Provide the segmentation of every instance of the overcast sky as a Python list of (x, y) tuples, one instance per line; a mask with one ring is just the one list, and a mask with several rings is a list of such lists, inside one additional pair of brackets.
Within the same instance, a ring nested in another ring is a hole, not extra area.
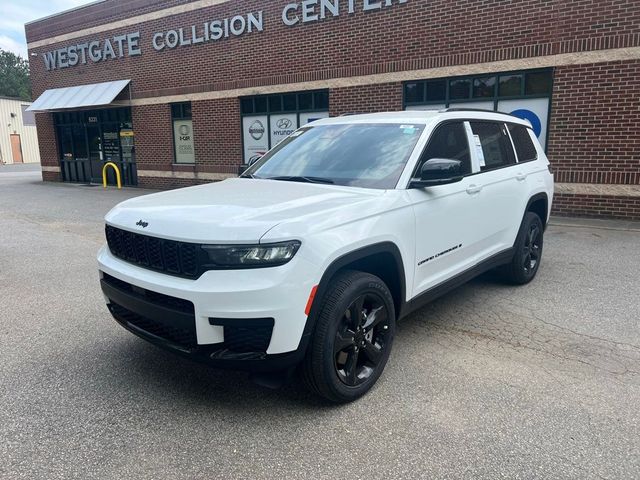
[(91, 3), (95, 0), (0, 0), (1, 5), (0, 22), (0, 48), (20, 55), (26, 58), (27, 52), (24, 30), (24, 24), (28, 22), (84, 4)]

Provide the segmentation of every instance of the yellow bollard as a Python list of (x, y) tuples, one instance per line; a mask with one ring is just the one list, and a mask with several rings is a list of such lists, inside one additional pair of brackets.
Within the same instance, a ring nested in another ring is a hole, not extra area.
[(103, 187), (107, 189), (107, 171), (108, 167), (112, 167), (115, 170), (117, 182), (117, 188), (122, 190), (121, 176), (119, 168), (116, 164), (112, 162), (109, 162), (104, 165), (103, 170)]

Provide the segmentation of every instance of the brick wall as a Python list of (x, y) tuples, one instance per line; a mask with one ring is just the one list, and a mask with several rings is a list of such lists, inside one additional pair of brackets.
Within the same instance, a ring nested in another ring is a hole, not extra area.
[(627, 61), (560, 67), (556, 68), (554, 76), (554, 87), (548, 150), (549, 157), (554, 167), (557, 182), (640, 185), (640, 135), (637, 131), (640, 119), (640, 60)]
[(629, 220), (640, 220), (640, 197), (631, 197), (596, 195), (575, 195), (557, 194), (554, 198), (553, 214), (563, 216), (600, 217), (605, 217)]
[[(36, 96), (48, 87), (76, 85), (126, 78), (132, 79), (132, 98), (303, 81), (519, 58), (636, 45), (640, 44), (640, 10), (636, 1), (624, 2), (545, 0), (498, 1), (472, 0), (413, 0), (377, 11), (362, 12), (362, 0), (356, 1), (356, 14), (347, 14), (347, 1), (340, 2), (341, 14), (322, 21), (288, 27), (282, 23), (281, 16), (285, 1), (236, 0), (217, 5), (49, 45), (30, 50), (40, 54), (53, 49), (139, 30), (142, 55), (111, 60), (47, 72), (41, 57), (30, 57), (33, 91)], [(180, 27), (190, 31), (191, 25), (202, 26), (203, 22), (263, 10), (265, 31), (250, 33), (234, 38), (156, 52), (151, 44), (154, 33)], [(50, 35), (49, 22), (58, 34), (101, 24), (151, 9), (140, 2), (110, 0), (61, 16), (28, 25), (26, 31), (29, 43)], [(155, 2), (153, 9), (167, 6), (167, 2)], [(139, 9), (126, 10), (137, 4)]]
[[(41, 165), (45, 167), (60, 167), (60, 158), (53, 119), (53, 115), (49, 113), (37, 113), (35, 116), (39, 147), (40, 159)], [(62, 181), (61, 173), (56, 172), (49, 172), (43, 171), (43, 181)]]
[(198, 165), (198, 171), (220, 173), (237, 173), (242, 160), (241, 121), (239, 102), (237, 98), (193, 102), (192, 105), (195, 145), (196, 161)]
[(171, 165), (174, 161), (171, 110), (168, 104), (156, 105), (136, 106), (132, 108), (132, 121), (135, 134), (136, 161), (138, 170), (171, 170)]
[(146, 177), (138, 177), (138, 186), (142, 188), (165, 190), (187, 187), (202, 184), (211, 183), (203, 180), (172, 178)]
[(385, 111), (397, 111), (402, 110), (403, 91), (402, 82), (365, 86), (330, 89), (330, 98), (329, 103), (331, 116), (337, 116), (349, 113), (367, 113)]

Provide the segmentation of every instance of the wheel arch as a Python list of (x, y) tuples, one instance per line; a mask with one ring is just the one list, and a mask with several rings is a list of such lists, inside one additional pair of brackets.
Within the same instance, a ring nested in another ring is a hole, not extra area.
[(545, 192), (541, 192), (534, 195), (530, 198), (528, 202), (524, 213), (530, 212), (534, 213), (539, 216), (542, 222), (544, 229), (546, 229), (548, 221), (549, 213), (549, 201), (548, 196)]
[(394, 302), (394, 307), (396, 311), (396, 318), (400, 318), (401, 312), (406, 302), (406, 279), (403, 261), (400, 251), (397, 245), (391, 242), (380, 242), (351, 251), (335, 259), (325, 270), (318, 285), (314, 299), (307, 320), (301, 343), (301, 347), (305, 350), (313, 332), (321, 303), (319, 300), (325, 295), (330, 285), (331, 279), (339, 272), (345, 270), (357, 270), (375, 275), (383, 280), (391, 292)]

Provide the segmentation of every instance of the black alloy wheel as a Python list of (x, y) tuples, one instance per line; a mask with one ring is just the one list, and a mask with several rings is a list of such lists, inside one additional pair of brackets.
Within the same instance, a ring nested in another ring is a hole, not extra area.
[(538, 215), (532, 212), (526, 212), (514, 245), (514, 253), (510, 262), (499, 269), (503, 276), (508, 282), (521, 285), (528, 283), (534, 279), (541, 263), (542, 258), (544, 235), (544, 229), (542, 221)]
[(524, 246), (522, 252), (524, 275), (530, 276), (536, 269), (541, 257), (542, 245), (542, 232), (540, 227), (536, 223), (532, 223), (529, 228), (529, 230), (525, 237)]
[(390, 330), (388, 313), (384, 301), (377, 293), (368, 293), (358, 296), (345, 311), (335, 335), (334, 348), (335, 369), (339, 379), (345, 384), (352, 387), (363, 383), (370, 378), (382, 360)]
[(395, 333), (395, 313), (394, 300), (388, 287), (381, 279), (371, 274), (359, 271), (347, 270), (337, 273), (331, 280), (322, 298), (317, 298), (315, 328), (301, 368), (303, 380), (312, 391), (331, 402), (344, 403), (356, 400), (372, 388), (382, 373), (390, 355)]

